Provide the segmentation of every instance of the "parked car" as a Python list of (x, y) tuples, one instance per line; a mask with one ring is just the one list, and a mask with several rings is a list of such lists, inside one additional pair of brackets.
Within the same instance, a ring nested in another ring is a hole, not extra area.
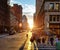
[(17, 33), (16, 32), (15, 30), (10, 30), (9, 33), (9, 35), (13, 35)]
[(7, 34), (8, 33), (8, 29), (6, 28), (1, 28), (0, 31), (0, 33), (5, 34), (3, 33)]

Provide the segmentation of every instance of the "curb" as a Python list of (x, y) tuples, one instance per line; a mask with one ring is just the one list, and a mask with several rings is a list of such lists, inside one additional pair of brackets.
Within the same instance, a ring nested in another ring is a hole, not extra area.
[(4, 35), (0, 35), (0, 38), (4, 37), (9, 35), (10, 34), (6, 34)]

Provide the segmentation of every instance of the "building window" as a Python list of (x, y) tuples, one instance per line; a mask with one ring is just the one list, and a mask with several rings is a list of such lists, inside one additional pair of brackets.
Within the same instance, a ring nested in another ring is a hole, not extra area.
[(60, 3), (56, 3), (56, 10), (60, 10)]
[(52, 15), (50, 15), (49, 20), (50, 21), (52, 21)]
[(60, 2), (59, 4), (59, 11), (60, 9)]
[(56, 3), (55, 7), (56, 5), (56, 10), (59, 10), (59, 3)]
[(60, 15), (50, 15), (49, 20), (50, 21), (60, 21)]
[(54, 3), (50, 3), (49, 8), (51, 10), (55, 9), (54, 8)]
[(7, 4), (10, 4), (10, 0), (7, 0)]
[(56, 16), (53, 16), (53, 21), (56, 21)]
[(54, 15), (50, 15), (50, 16), (49, 20), (52, 21), (56, 21), (56, 16)]
[(57, 21), (60, 21), (60, 16), (58, 14), (57, 17)]

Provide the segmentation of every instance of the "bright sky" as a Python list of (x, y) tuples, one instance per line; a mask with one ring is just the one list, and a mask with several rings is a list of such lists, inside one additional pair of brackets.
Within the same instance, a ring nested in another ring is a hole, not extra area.
[(35, 11), (35, 0), (11, 0), (10, 3), (10, 5), (14, 5), (12, 4), (17, 3), (18, 5), (22, 5), (23, 9), (23, 14), (27, 16), (28, 20), (33, 20), (33, 15)]

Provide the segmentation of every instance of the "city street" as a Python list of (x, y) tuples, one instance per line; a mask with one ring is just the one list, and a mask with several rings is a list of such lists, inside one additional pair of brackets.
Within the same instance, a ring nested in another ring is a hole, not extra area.
[[(31, 34), (32, 36), (31, 32), (22, 32), (24, 33), (19, 33), (12, 35), (4, 36), (0, 38), (0, 50), (34, 50), (34, 44), (30, 42)], [(26, 34), (28, 34), (28, 37), (26, 37)]]
[[(50, 46), (46, 45), (48, 46), (43, 46), (42, 44), (38, 46), (37, 47), (36, 41), (35, 41), (31, 43), (30, 41), (31, 35), (32, 37), (32, 32), (28, 31), (30, 32), (17, 33), (17, 34), (5, 36), (0, 38), (0, 50), (40, 50), (49, 49), (47, 50), (51, 49), (49, 50), (55, 50), (56, 49), (55, 46)], [(28, 36), (25, 35), (28, 34)]]
[(22, 46), (26, 39), (26, 32), (22, 32), (24, 33), (19, 33), (12, 35), (5, 36), (1, 38), (0, 39), (0, 50), (20, 50), (18, 49)]
[(60, 0), (0, 0), (0, 50), (60, 50)]

